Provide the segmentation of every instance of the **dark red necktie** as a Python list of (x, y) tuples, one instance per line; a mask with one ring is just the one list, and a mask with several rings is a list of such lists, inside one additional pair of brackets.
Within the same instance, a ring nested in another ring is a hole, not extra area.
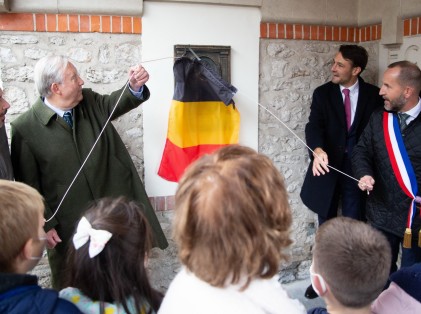
[(344, 95), (344, 103), (346, 120), (347, 126), (347, 130), (349, 130), (351, 126), (351, 106), (350, 95), (350, 90), (345, 88), (345, 89), (341, 90)]

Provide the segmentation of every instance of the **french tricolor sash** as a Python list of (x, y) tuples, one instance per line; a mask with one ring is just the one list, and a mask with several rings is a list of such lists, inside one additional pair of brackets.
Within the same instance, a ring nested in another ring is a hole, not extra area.
[[(403, 245), (406, 248), (411, 248), (412, 231), (411, 231), (412, 223), (416, 213), (416, 203), (420, 203), (421, 199), (418, 195), (417, 197), (418, 189), (415, 173), (404, 145), (399, 125), (397, 114), (385, 111), (383, 114), (383, 126), (385, 142), (392, 168), (399, 185), (404, 192), (412, 201), (409, 208)], [(419, 235), (419, 246), (421, 246), (421, 232)]]

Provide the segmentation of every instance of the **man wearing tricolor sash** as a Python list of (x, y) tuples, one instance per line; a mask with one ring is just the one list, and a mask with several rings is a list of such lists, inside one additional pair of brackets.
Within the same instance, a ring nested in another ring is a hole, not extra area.
[(421, 185), (421, 113), (421, 102), (419, 96), (421, 88), (421, 72), (417, 65), (407, 61), (399, 61), (389, 65), (383, 76), (383, 81), (380, 93), (384, 100), (384, 109), (374, 112), (369, 122), (352, 154), (352, 161), (356, 178), (361, 178), (358, 185), (360, 189), (369, 193), (366, 210), (368, 222), (386, 235), (392, 248), (392, 260), (391, 273), (397, 269), (396, 261), (398, 257), (400, 246), (402, 246), (402, 253), (401, 266), (409, 266), (421, 261), (420, 205)]

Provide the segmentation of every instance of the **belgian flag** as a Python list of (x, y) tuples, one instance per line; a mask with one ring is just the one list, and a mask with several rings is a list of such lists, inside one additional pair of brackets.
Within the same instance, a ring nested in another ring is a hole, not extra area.
[(169, 116), (167, 139), (158, 173), (161, 177), (169, 181), (178, 182), (187, 166), (204, 154), (208, 154), (224, 146), (238, 143), (240, 122), (240, 115), (232, 99), (237, 91), (235, 87), (226, 82), (206, 63), (200, 60), (184, 57), (175, 61), (174, 66), (175, 89)]

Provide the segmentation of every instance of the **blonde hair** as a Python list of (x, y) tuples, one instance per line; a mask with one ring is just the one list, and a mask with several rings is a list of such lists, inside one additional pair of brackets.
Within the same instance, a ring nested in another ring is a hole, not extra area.
[(27, 240), (34, 237), (38, 237), (39, 219), (39, 213), (44, 211), (44, 205), (42, 196), (33, 188), (23, 183), (4, 180), (0, 180), (0, 272), (14, 272), (14, 260), (21, 251)]
[(180, 182), (175, 198), (176, 205), (174, 227), (174, 237), (178, 245), (181, 262), (198, 277), (214, 286), (221, 287), (230, 283), (235, 284), (246, 279), (245, 288), (253, 278), (270, 278), (278, 272), (281, 260), (287, 259), (282, 250), (291, 244), (289, 228), (292, 220), (287, 194), (282, 177), (269, 158), (249, 148), (236, 145), (232, 145), (223, 148), (211, 155), (204, 156), (189, 167)]

